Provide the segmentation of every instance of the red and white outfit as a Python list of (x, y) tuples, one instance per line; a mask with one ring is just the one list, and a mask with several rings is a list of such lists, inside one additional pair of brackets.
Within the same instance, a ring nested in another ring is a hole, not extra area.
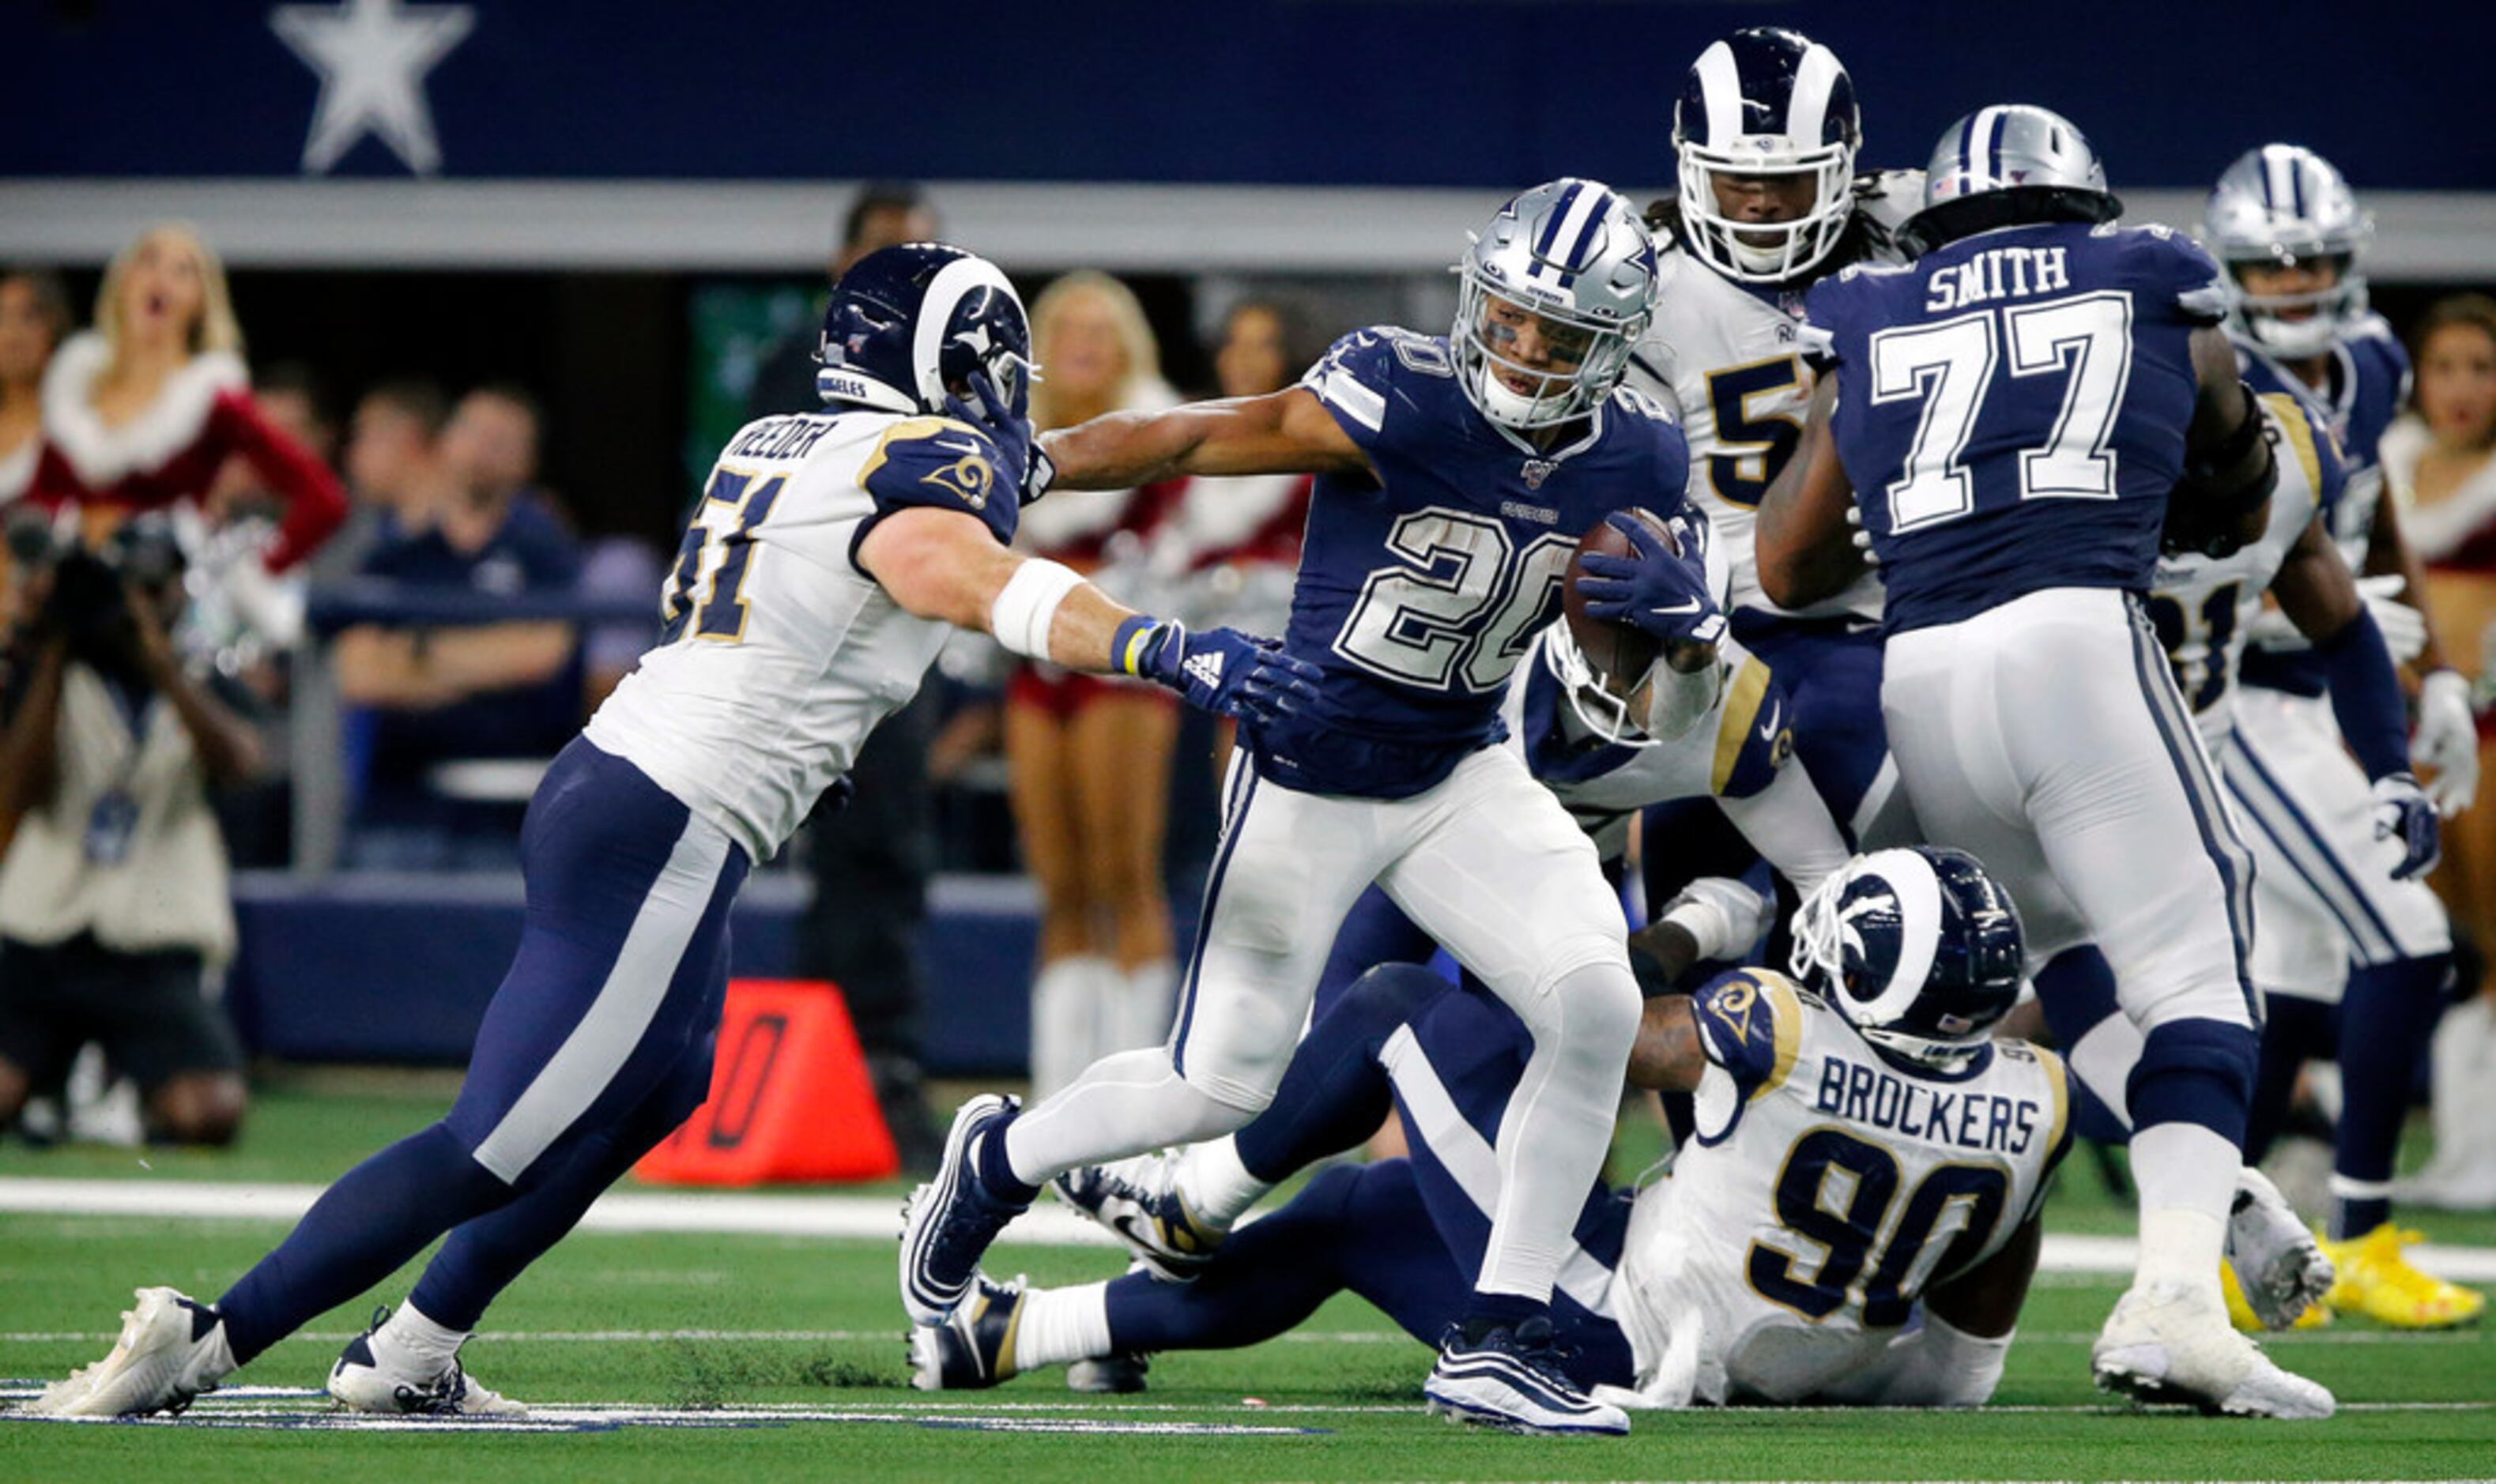
[(1230, 626), (1259, 635), (1280, 635), (1287, 625), (1314, 481), (1306, 473), (1196, 479), (1186, 483), (1152, 530), (1147, 564), (1156, 581), (1171, 593), (1169, 606), (1193, 628)]
[(63, 342), (42, 383), (42, 444), (36, 452), (26, 498), (43, 507), (91, 506), (136, 511), (198, 503), (231, 455), (243, 455), (286, 505), (286, 514), (263, 560), (270, 572), (285, 571), (312, 552), (347, 517), (347, 497), (334, 474), (265, 417), (250, 394), (248, 373), (239, 357), (225, 352), (202, 353), (169, 378), (155, 400), (131, 420), (109, 427), (92, 403), (93, 386), (110, 361), (110, 345), (101, 334), (87, 330)]
[[(2379, 456), (2388, 487), (2401, 502), (2399, 518), (2404, 538), (2427, 571), (2496, 577), (2496, 457), (2488, 460), (2457, 489), (2432, 506), (2417, 505), (2414, 494), (2416, 471), (2432, 438), (2418, 417), (2406, 414), (2386, 430), (2379, 443)], [(2481, 741), (2496, 741), (2496, 710), (2479, 715), (2478, 727)], [(2496, 665), (2496, 652), (2481, 655), (2482, 670)]]

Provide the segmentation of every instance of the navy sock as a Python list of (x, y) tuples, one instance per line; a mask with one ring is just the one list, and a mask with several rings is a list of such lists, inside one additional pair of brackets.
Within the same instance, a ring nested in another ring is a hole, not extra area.
[(2128, 1078), (2126, 1098), (2136, 1130), (2170, 1122), (2191, 1122), (2208, 1128), (2241, 1148), (2247, 1131), (2248, 1107), (2260, 1052), (2255, 1029), (2217, 1020), (2190, 1019), (2163, 1023), (2147, 1033), (2141, 1055)]
[(1434, 996), (1454, 992), (1448, 982), (1424, 967), (1397, 964), (1373, 969), (1349, 987), (1312, 1027), (1287, 1067), (1272, 1103), (1233, 1136), (1243, 1167), (1258, 1179), (1276, 1184), (1314, 1161), (1357, 1147), (1379, 1128), (1392, 1107), (1391, 1086), (1376, 1058), (1386, 1039)]
[(1005, 1133), (1012, 1121), (1011, 1117), (992, 1122), (981, 1136), (975, 1174), (978, 1185), (992, 1200), (1014, 1206), (1027, 1206), (1038, 1197), (1039, 1188), (1021, 1180), (1014, 1173), (1007, 1156)]
[(478, 1163), (448, 1127), (437, 1124), (374, 1155), (331, 1185), (284, 1242), (256, 1265), (217, 1302), (235, 1359), (243, 1364), (318, 1314), (356, 1297), (390, 1275), (448, 1228), (510, 1201), (513, 1190)]
[(1138, 1272), (1113, 1281), (1107, 1289), (1107, 1314), (1112, 1345), (1120, 1351), (1232, 1348), (1262, 1343), (1296, 1327), (1344, 1285), (1338, 1271), (1339, 1254), (1364, 1238), (1345, 1221), (1341, 1190), (1350, 1185), (1330, 1170), (1276, 1214), (1239, 1228), (1226, 1242), (1218, 1259), (1192, 1283), (1176, 1285)]
[(1484, 1292), (1476, 1290), (1469, 1301), (1461, 1331), (1467, 1343), (1477, 1343), (1496, 1328), (1513, 1328), (1530, 1318), (1548, 1314), (1549, 1303), (1513, 1294)]
[(2261, 1035), (2260, 1064), (2250, 1109), (2245, 1150), (2246, 1163), (2259, 1164), (2266, 1156), (2283, 1127), (2292, 1103), (2299, 1070), (2307, 1061), (2332, 1057), (2336, 1019), (2334, 1008), (2324, 1003), (2276, 994), (2268, 999), (2265, 1022)]
[(2445, 984), (2452, 961), (2449, 953), (2356, 969), (2351, 973), (2341, 1010), (2340, 1064), (2343, 1087), (2343, 1107), (2336, 1140), (2335, 1197), (2328, 1230), (2335, 1240), (2361, 1236), (2390, 1220), (2387, 1185), (2392, 1177), (2401, 1128), (2411, 1105), (2418, 1051), (2431, 1036), (2443, 1008)]

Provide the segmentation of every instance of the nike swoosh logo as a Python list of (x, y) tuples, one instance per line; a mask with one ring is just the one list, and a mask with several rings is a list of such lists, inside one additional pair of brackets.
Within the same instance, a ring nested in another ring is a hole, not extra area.
[(1650, 610), (1658, 616), (1677, 616), (1685, 614), (1694, 614), (1700, 611), (1702, 605), (1699, 600), (1694, 599), (1673, 606), (1660, 606)]
[(967, 455), (981, 455), (985, 452), (979, 444), (970, 442), (956, 443), (939, 439), (932, 441), (935, 447), (943, 450)]
[(1767, 720), (1761, 727), (1759, 734), (1763, 739), (1773, 741), (1778, 733), (1782, 713), (1782, 700), (1780, 699), (1772, 710)]

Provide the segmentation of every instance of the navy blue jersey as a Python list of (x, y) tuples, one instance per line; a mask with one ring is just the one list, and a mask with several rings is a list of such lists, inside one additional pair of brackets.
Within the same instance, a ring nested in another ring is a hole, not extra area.
[[(2412, 371), (2404, 350), (2384, 321), (2369, 314), (2357, 331), (2338, 342), (2326, 356), (2326, 384), (2319, 389), (2245, 340), (2236, 342), (2243, 377), (2259, 391), (2295, 396), (2316, 423), (2329, 429), (2347, 470), (2346, 481), (2326, 495), (2322, 513), (2327, 531), (2353, 570), (2362, 570), (2384, 486), (2379, 451), (2380, 439), (2408, 398)], [(2247, 684), (2310, 696), (2323, 696), (2327, 686), (2324, 665), (2308, 646), (2281, 649), (2251, 648), (2243, 658), (2242, 680)]]
[(2060, 587), (2148, 588), (2170, 490), (2180, 476), (2197, 387), (2188, 337), (2224, 314), (2220, 267), (2195, 244), (2165, 228), (2052, 224), (1978, 232), (1899, 267), (1854, 266), (1813, 288), (1806, 300), (1813, 330), (1843, 378), (1833, 424), (1839, 452), (1882, 565), (1889, 633), (1957, 621), (2035, 591)]
[(1682, 435), (1648, 398), (1619, 391), (1565, 442), (1545, 451), (1482, 417), (1461, 390), (1444, 339), (1380, 326), (1342, 338), (1303, 381), (1366, 454), (1378, 475), (1326, 475), (1316, 480), (1285, 647), (1322, 671), (1316, 703), (1295, 717), (1246, 730), (1262, 770), (1277, 783), (1309, 791), (1385, 798), (1408, 797), (1439, 783), (1465, 755), (1500, 736), (1498, 714), (1508, 676), (1537, 634), (1560, 613), (1561, 582), (1578, 537), (1611, 510), (1637, 505), (1669, 517), (1683, 510), (1688, 457)]

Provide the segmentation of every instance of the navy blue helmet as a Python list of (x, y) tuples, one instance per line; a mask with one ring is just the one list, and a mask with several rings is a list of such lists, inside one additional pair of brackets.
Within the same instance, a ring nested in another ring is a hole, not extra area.
[[(1797, 277), (1826, 258), (1843, 236), (1853, 208), (1852, 186), (1861, 120), (1851, 80), (1831, 50), (1786, 27), (1753, 27), (1734, 32), (1711, 45), (1693, 64), (1675, 108), (1673, 139), (1678, 155), (1678, 210), (1689, 247), (1718, 270), (1741, 282), (1775, 283)], [(1800, 217), (1781, 223), (1741, 222), (1723, 213), (1712, 180), (1717, 175), (1809, 175), (1816, 187), (1813, 201)]]
[(1866, 1039), (1921, 1061), (1947, 1065), (1969, 1055), (2016, 1001), (2025, 964), (2021, 925), (2013, 901), (1972, 854), (1954, 849), (1919, 846), (1861, 854), (1821, 883), (1793, 918), (1794, 974), (1824, 993)]
[(859, 260), (837, 282), (825, 316), (819, 350), (818, 394), (827, 403), (844, 402), (900, 414), (941, 414), (950, 391), (979, 405), (968, 391), (983, 377), (1002, 411), (1020, 417), (1028, 404), (1029, 383), (1036, 379), (1028, 316), (1011, 282), (991, 262), (948, 244), (920, 242), (885, 247)]

